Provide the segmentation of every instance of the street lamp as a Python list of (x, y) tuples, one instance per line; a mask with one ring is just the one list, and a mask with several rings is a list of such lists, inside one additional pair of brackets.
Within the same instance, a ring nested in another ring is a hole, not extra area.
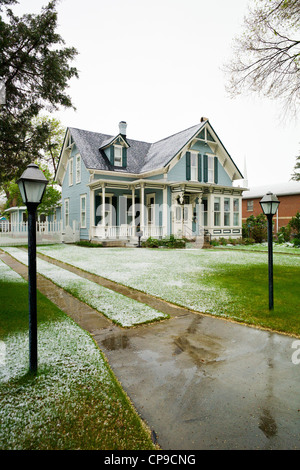
[(29, 304), (29, 353), (30, 371), (36, 373), (37, 371), (37, 306), (36, 283), (36, 213), (38, 205), (41, 203), (48, 181), (45, 177), (43, 173), (36, 164), (30, 164), (24, 172), (19, 180), (17, 181), (22, 198), (27, 207), (28, 215), (28, 282)]
[(268, 256), (269, 278), (269, 310), (273, 310), (274, 306), (273, 305), (273, 252), (272, 229), (272, 218), (277, 212), (280, 201), (278, 200), (277, 196), (270, 192), (269, 192), (260, 200), (260, 204), (264, 214), (266, 215), (268, 223)]

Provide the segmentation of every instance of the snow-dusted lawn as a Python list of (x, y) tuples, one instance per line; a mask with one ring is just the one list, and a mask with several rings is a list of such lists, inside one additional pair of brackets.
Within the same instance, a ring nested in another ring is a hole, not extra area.
[[(220, 245), (219, 244), (218, 249), (245, 250), (246, 251), (268, 251), (268, 242), (264, 242), (259, 244), (259, 243), (251, 245)], [(296, 247), (291, 243), (287, 242), (281, 244), (273, 242), (273, 251), (274, 253), (278, 253), (295, 254), (300, 255), (300, 247)]]
[[(129, 327), (139, 324), (167, 318), (167, 315), (139, 302), (117, 293), (59, 267), (40, 259), (37, 259), (37, 271), (55, 283), (100, 312), (116, 323), (124, 327)], [(28, 264), (28, 253), (16, 247), (7, 247), (2, 249), (10, 254), (19, 261), (26, 265)]]
[(1, 260), (0, 261), (0, 281), (3, 282), (21, 282), (25, 283), (25, 281), (19, 274), (14, 271), (9, 267)]
[[(227, 288), (216, 287), (215, 282), (210, 281), (216, 275), (222, 275), (228, 266), (245, 268), (253, 265), (267, 267), (267, 253), (259, 253), (224, 250), (179, 250), (121, 248), (87, 248), (60, 244), (62, 245), (42, 246), (38, 247), (39, 252), (85, 270), (164, 299), (202, 312), (221, 314), (225, 307), (232, 302), (231, 294)], [(300, 272), (300, 257), (279, 255), (274, 255), (274, 266), (289, 266), (298, 267)]]
[(10, 268), (0, 261), (0, 287), (2, 303), (0, 314), (0, 331), (1, 335), (0, 348), (0, 450), (61, 450), (84, 449), (88, 450), (117, 449), (125, 450), (134, 449), (154, 449), (149, 432), (144, 426), (116, 379), (103, 355), (89, 334), (84, 331), (45, 297), (38, 294), (39, 321), (38, 326), (38, 373), (35, 377), (28, 374), (29, 350), (28, 328), (27, 283)]

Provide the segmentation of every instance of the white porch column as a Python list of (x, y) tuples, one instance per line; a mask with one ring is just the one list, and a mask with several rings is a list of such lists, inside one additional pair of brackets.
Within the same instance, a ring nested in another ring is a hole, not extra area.
[[(135, 225), (135, 188), (133, 185), (132, 190), (132, 225), (134, 231)], [(133, 235), (135, 235), (134, 232)]]
[(140, 227), (142, 231), (144, 231), (145, 217), (145, 205), (144, 190), (144, 186), (142, 183), (140, 190), (141, 208), (140, 215), (141, 213), (141, 220)]
[(92, 239), (94, 235), (95, 217), (95, 191), (92, 189), (90, 189), (90, 225), (89, 236), (90, 240)]
[(103, 184), (102, 187), (102, 226), (105, 227), (105, 184)]
[(166, 185), (163, 190), (163, 211), (162, 224), (163, 222), (162, 234), (163, 236), (167, 236), (168, 234), (168, 213), (167, 194), (168, 189)]
[(207, 226), (208, 228), (212, 228), (214, 223), (214, 195), (211, 193), (209, 193), (207, 197), (208, 210), (207, 211)]

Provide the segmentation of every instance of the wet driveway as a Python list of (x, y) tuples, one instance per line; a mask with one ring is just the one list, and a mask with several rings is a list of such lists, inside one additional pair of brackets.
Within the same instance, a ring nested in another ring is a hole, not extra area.
[(122, 330), (114, 326), (97, 333), (95, 339), (107, 357), (112, 368), (140, 414), (157, 436), (159, 445), (165, 449), (300, 449), (300, 365), (293, 364), (292, 359), (294, 338), (244, 326), (223, 320), (195, 314), (185, 314), (158, 324), (141, 327), (131, 330)]

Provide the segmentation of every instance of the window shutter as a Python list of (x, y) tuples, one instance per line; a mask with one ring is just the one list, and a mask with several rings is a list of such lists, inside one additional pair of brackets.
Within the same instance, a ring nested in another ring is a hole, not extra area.
[(202, 155), (200, 154), (198, 154), (198, 181), (201, 182), (202, 180)]
[(208, 181), (208, 157), (209, 156), (205, 155), (203, 157), (203, 178), (205, 183), (209, 182)]
[(215, 156), (214, 159), (214, 180), (215, 184), (218, 184), (218, 157)]
[(113, 144), (110, 148), (110, 161), (113, 166), (114, 164), (114, 148)]
[(127, 166), (127, 149), (128, 148), (124, 147), (122, 149), (122, 167), (126, 168)]
[(190, 152), (186, 152), (186, 180), (190, 181), (191, 177), (191, 156)]

